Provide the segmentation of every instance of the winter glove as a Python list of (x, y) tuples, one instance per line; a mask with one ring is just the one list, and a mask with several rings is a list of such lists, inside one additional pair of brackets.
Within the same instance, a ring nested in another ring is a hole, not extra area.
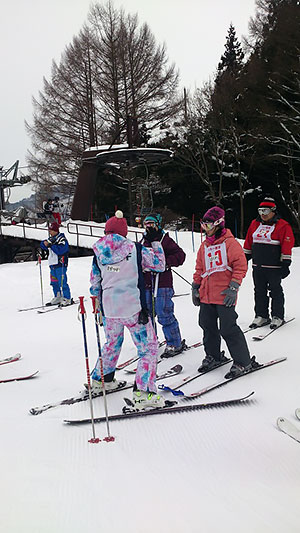
[(150, 227), (147, 228), (146, 233), (146, 240), (151, 243), (154, 241), (160, 241), (162, 237), (162, 231), (150, 226)]
[(289, 266), (288, 266), (284, 264), (281, 267), (281, 279), (285, 279), (290, 273)]
[(147, 310), (143, 308), (139, 313), (138, 318), (138, 324), (146, 325), (148, 323), (149, 317), (148, 312)]
[(200, 306), (200, 298), (199, 291), (200, 285), (194, 282), (192, 284), (192, 299), (193, 305), (198, 306)]
[(236, 282), (235, 281), (231, 281), (227, 289), (221, 292), (223, 293), (220, 294), (225, 294), (225, 297), (223, 303), (226, 307), (231, 307), (235, 305), (238, 290), (240, 285)]

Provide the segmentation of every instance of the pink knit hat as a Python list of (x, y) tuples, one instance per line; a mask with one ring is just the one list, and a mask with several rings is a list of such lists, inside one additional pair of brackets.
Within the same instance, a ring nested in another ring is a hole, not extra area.
[(203, 216), (203, 222), (216, 222), (220, 220), (220, 224), (217, 224), (222, 228), (226, 227), (225, 226), (225, 212), (221, 207), (217, 206), (214, 206), (208, 210)]
[(114, 216), (107, 220), (106, 224), (105, 225), (105, 232), (106, 234), (111, 233), (118, 234), (124, 237), (126, 237), (128, 232), (127, 222), (125, 218), (123, 216), (123, 212), (119, 210), (117, 210)]

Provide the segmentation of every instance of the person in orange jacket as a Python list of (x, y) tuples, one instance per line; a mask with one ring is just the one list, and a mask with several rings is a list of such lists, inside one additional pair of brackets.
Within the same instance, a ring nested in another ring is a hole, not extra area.
[(220, 206), (214, 206), (205, 213), (201, 225), (206, 234), (206, 239), (201, 245), (197, 254), (196, 265), (192, 286), (192, 298), (194, 306), (200, 306), (199, 319), (199, 324), (204, 333), (203, 338), (204, 347), (206, 355), (198, 371), (203, 372), (223, 364), (228, 360), (221, 351), (221, 336), (225, 341), (234, 363), (224, 378), (236, 377), (250, 370), (256, 365), (255, 358), (251, 358), (244, 334), (236, 322), (238, 316), (235, 310), (238, 290), (247, 271), (247, 262), (242, 248), (229, 229), (225, 229), (225, 212)]
[[(284, 323), (284, 295), (281, 283), (281, 280), (287, 277), (290, 273), (289, 268), (291, 264), (292, 250), (294, 243), (294, 237), (292, 229), (289, 223), (281, 218), (277, 212), (275, 200), (272, 198), (266, 198), (259, 204), (258, 211), (258, 217), (252, 221), (249, 227), (244, 244), (244, 251), (248, 261), (252, 258), (254, 288), (255, 310), (255, 317), (249, 328), (255, 328), (270, 324), (270, 329), (275, 329)], [(270, 292), (271, 302), (271, 311), (272, 321), (269, 317), (269, 298), (268, 291)]]

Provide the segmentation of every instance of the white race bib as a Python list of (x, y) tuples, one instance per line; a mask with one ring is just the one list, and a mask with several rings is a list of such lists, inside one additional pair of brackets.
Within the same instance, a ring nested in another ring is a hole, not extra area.
[(272, 234), (275, 228), (275, 225), (270, 225), (260, 224), (256, 230), (253, 234), (253, 243), (273, 244), (277, 244), (280, 242), (272, 239)]
[(216, 272), (228, 270), (232, 270), (228, 265), (227, 259), (227, 255), (226, 246), (225, 242), (221, 242), (223, 243), (211, 246), (205, 246), (205, 272), (202, 277), (208, 276)]
[(51, 248), (49, 248), (48, 262), (49, 266), (57, 265), (58, 263), (58, 255), (53, 252)]

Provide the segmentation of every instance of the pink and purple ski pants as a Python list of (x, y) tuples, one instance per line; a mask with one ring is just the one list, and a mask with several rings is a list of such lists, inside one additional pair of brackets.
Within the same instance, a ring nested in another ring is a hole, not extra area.
[[(104, 375), (108, 374), (115, 371), (123, 342), (124, 338), (124, 327), (128, 328), (138, 353), (139, 359), (137, 364), (137, 368), (135, 380), (138, 389), (146, 391), (156, 392), (156, 373), (158, 350), (158, 341), (150, 319), (146, 325), (140, 324), (138, 322), (139, 313), (127, 318), (113, 318), (103, 317), (103, 324), (106, 337), (106, 341), (102, 349), (102, 354)], [(101, 380), (99, 356), (91, 376), (94, 379)]]

